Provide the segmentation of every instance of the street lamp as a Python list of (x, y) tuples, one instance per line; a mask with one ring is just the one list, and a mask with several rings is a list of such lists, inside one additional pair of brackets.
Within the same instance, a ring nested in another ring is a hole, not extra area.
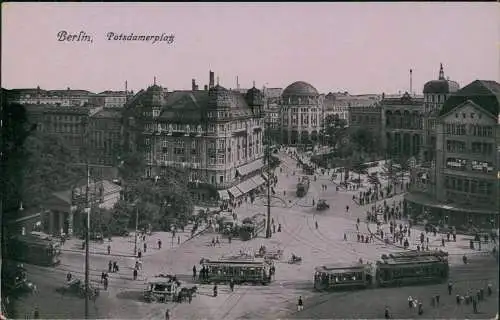
[(271, 141), (270, 136), (271, 138), (270, 131), (270, 122), (268, 119), (265, 123), (265, 124), (267, 128), (267, 137), (268, 142), (266, 146), (267, 169), (268, 173), (267, 190), (267, 219), (266, 238), (271, 238), (272, 233), (271, 232), (271, 220), (270, 222), (271, 216), (271, 161), (270, 163), (271, 155), (271, 146), (270, 148)]

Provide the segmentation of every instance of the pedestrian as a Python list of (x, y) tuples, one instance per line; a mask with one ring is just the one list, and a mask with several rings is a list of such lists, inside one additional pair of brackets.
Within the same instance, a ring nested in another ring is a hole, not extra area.
[(215, 247), (215, 238), (212, 238), (212, 246)]
[(230, 288), (231, 292), (234, 292), (234, 281), (232, 278), (229, 283)]
[(213, 288), (213, 297), (217, 297), (218, 291), (216, 283)]
[(108, 279), (107, 275), (104, 279), (103, 283), (104, 287), (104, 290), (107, 290), (108, 286)]
[(146, 253), (147, 249), (147, 243), (144, 243), (143, 247), (144, 249), (144, 253)]
[(101, 285), (103, 282), (105, 277), (105, 273), (104, 270), (101, 274)]
[(193, 280), (196, 280), (197, 272), (196, 266), (194, 265), (192, 270), (193, 272)]
[(178, 236), (177, 241), (178, 239), (177, 243), (178, 241), (178, 245), (180, 245), (180, 236)]
[(161, 249), (162, 243), (162, 242), (159, 238), (158, 243), (158, 249)]
[(111, 261), (109, 261), (108, 266), (108, 272), (112, 272), (113, 269), (112, 268), (113, 266)]
[(419, 302), (418, 305), (418, 314), (421, 315), (423, 314), (423, 306), (422, 302)]
[(410, 310), (413, 306), (413, 300), (412, 296), (409, 296), (408, 299), (408, 303)]
[(108, 243), (107, 249), (108, 255), (110, 255), (111, 249), (111, 247)]
[(165, 313), (165, 320), (170, 320), (170, 311), (168, 308)]
[(476, 313), (478, 312), (477, 305), (478, 303), (475, 297), (473, 297), (472, 300), (473, 308), (473, 312)]
[(439, 308), (440, 299), (440, 295), (436, 295), (436, 303)]
[(133, 280), (137, 280), (138, 273), (137, 268), (134, 268), (133, 273)]
[(347, 204), (346, 208), (346, 212), (347, 214), (349, 210), (349, 206)]
[(385, 319), (390, 319), (390, 314), (389, 309), (386, 305), (385, 310)]
[(220, 244), (218, 236), (216, 238), (216, 244), (219, 245), (220, 248)]
[(451, 295), (453, 284), (451, 281), (448, 283), (448, 289), (449, 295)]
[(344, 234), (344, 238), (343, 236), (344, 241), (347, 241), (347, 237), (345, 232)]
[(297, 307), (298, 311), (302, 311), (303, 309), (303, 303), (302, 296), (299, 296), (298, 301)]
[(139, 248), (137, 257), (140, 259), (142, 258), (142, 252)]
[(71, 281), (72, 275), (69, 271), (67, 274), (67, 280), (68, 282)]

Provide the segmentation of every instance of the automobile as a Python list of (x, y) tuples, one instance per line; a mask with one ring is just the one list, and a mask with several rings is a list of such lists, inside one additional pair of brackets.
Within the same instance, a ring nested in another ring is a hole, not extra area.
[(319, 199), (316, 208), (318, 211), (323, 210), (325, 210), (330, 208), (329, 204), (323, 199)]

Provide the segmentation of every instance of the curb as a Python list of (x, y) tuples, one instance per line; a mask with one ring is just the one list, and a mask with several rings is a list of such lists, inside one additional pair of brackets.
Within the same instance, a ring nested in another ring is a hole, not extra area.
[[(89, 252), (89, 255), (95, 255), (110, 256), (131, 258), (135, 258), (136, 256), (132, 254), (108, 254), (105, 252)], [(181, 245), (188, 241), (189, 241), (202, 234), (206, 232), (209, 228), (210, 227), (206, 226), (204, 228), (198, 231), (194, 234), (181, 243)], [(65, 252), (69, 252), (85, 254), (85, 252), (81, 250), (69, 249), (64, 249), (60, 250), (64, 253)]]

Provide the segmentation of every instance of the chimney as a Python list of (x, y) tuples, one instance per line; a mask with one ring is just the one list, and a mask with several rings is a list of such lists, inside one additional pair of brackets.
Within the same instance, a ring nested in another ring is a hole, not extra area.
[(214, 86), (214, 71), (213, 73), (210, 69), (209, 74), (209, 89), (213, 88)]
[(204, 90), (207, 91), (208, 89), (208, 85), (204, 85)]
[(192, 91), (195, 91), (197, 86), (196, 83), (195, 79), (192, 79)]
[(410, 96), (412, 92), (412, 69), (410, 69)]

